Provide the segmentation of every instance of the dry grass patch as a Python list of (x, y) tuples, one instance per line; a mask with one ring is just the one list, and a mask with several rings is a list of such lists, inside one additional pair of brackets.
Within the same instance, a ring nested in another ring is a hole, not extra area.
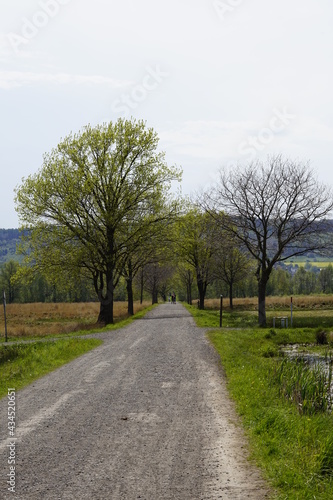
[[(304, 309), (305, 310), (312, 310), (333, 309), (333, 295), (311, 295), (309, 296), (293, 296), (293, 308), (295, 311)], [(275, 309), (290, 309), (291, 300), (291, 296), (273, 296), (275, 297), (268, 296), (266, 299), (266, 310)], [(248, 298), (233, 298), (233, 305), (235, 310), (239, 310), (256, 311), (258, 308), (258, 301), (257, 297), (252, 297)], [(205, 308), (214, 310), (218, 310), (220, 307), (220, 299), (205, 299)], [(229, 298), (225, 297), (223, 300), (223, 309), (229, 310)], [(194, 306), (197, 301), (193, 301)]]
[[(42, 303), (20, 304), (8, 304), (6, 308), (7, 314), (7, 327), (8, 337), (12, 338), (19, 337), (41, 337), (49, 335), (56, 335), (70, 333), (82, 330), (90, 330), (98, 327), (97, 320), (99, 312), (99, 303), (92, 302), (88, 303)], [(121, 320), (127, 318), (127, 302), (114, 302), (114, 318), (116, 322)], [(142, 305), (138, 302), (134, 303), (135, 314), (151, 304), (145, 301)], [(2, 314), (0, 321), (0, 335), (4, 337), (4, 318)]]

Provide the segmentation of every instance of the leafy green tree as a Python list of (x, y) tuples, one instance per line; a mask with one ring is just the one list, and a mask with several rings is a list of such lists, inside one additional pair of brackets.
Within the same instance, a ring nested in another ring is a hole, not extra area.
[(16, 191), (16, 205), (23, 227), (29, 231), (25, 242), (29, 249), (27, 259), (44, 274), (54, 279), (78, 278), (89, 275), (100, 303), (99, 321), (106, 324), (113, 323), (113, 310), (114, 290), (122, 273), (122, 266), (150, 235), (150, 229), (162, 220), (167, 220), (175, 214), (175, 208), (171, 202), (170, 190), (172, 181), (181, 179), (181, 169), (166, 165), (164, 152), (158, 152), (158, 135), (141, 121), (119, 119), (116, 123), (103, 124), (94, 128), (87, 126), (80, 133), (68, 136), (50, 153), (45, 155), (42, 167), (38, 173), (28, 177)]
[(208, 285), (212, 283), (215, 277), (214, 270), (214, 256), (216, 252), (216, 226), (208, 215), (199, 211), (199, 210), (192, 206), (187, 212), (179, 221), (177, 243), (177, 253), (182, 261), (194, 272), (196, 279), (199, 297), (199, 308), (204, 310), (204, 303)]
[[(154, 273), (156, 270), (154, 265), (158, 263), (163, 267), (172, 260), (172, 254), (170, 251), (170, 246), (172, 242), (173, 226), (177, 220), (178, 210), (176, 201), (174, 201), (161, 215), (160, 220), (156, 220), (156, 223), (152, 225), (147, 221), (148, 225), (145, 232), (141, 227), (142, 239), (140, 245), (134, 248), (130, 248), (129, 251), (124, 253), (124, 258), (121, 264), (121, 268), (120, 272), (126, 281), (126, 286), (128, 302), (128, 315), (134, 315), (134, 302), (133, 285), (136, 275), (142, 270), (144, 270), (141, 279), (145, 282), (149, 281), (147, 274), (147, 270), (152, 269)], [(140, 223), (144, 224), (145, 220)], [(153, 266), (149, 267), (151, 263)]]
[(15, 260), (10, 260), (1, 266), (0, 271), (0, 280), (1, 292), (6, 291), (6, 299), (7, 303), (12, 303), (18, 299), (19, 293), (19, 287), (17, 283), (15, 283), (13, 279), (16, 274), (18, 270), (19, 266), (18, 262), (14, 261)]
[(299, 295), (309, 295), (312, 293), (316, 292), (317, 279), (315, 273), (311, 271), (307, 271), (303, 266), (300, 266), (294, 276), (293, 283), (294, 294)]
[(144, 289), (151, 295), (152, 299), (152, 304), (158, 304), (158, 297), (160, 294), (165, 302), (166, 300), (166, 296), (169, 289), (170, 289), (172, 277), (173, 277), (174, 271), (173, 267), (169, 264), (165, 264), (158, 262), (148, 264), (143, 268), (144, 280)]
[(268, 283), (267, 290), (267, 295), (281, 296), (290, 294), (292, 291), (292, 279), (290, 274), (287, 270), (280, 268), (276, 268), (278, 269), (273, 269)]
[(186, 291), (186, 302), (191, 305), (192, 303), (192, 292), (193, 284), (195, 276), (194, 275), (193, 268), (186, 263), (180, 262), (177, 267), (177, 276), (182, 288)]
[(318, 280), (322, 293), (333, 293), (333, 267), (330, 263), (328, 266), (323, 268), (320, 272), (318, 278)]

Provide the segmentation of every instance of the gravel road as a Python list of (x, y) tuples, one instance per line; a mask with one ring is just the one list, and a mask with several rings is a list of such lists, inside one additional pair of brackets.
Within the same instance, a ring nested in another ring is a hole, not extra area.
[[(237, 419), (233, 405), (228, 396), (218, 356), (206, 337), (204, 330), (197, 328), (191, 316), (181, 305), (165, 304), (153, 310), (145, 317), (120, 330), (101, 334), (104, 344), (16, 393), (16, 440), (8, 438), (7, 419), (8, 399), (0, 400), (0, 472), (0, 499), (23, 499), (156, 500), (260, 499), (269, 498), (269, 491), (259, 472), (247, 460), (247, 445)], [(15, 485), (15, 494), (7, 490), (10, 471), (9, 459), (15, 459), (15, 471), (11, 472)]]

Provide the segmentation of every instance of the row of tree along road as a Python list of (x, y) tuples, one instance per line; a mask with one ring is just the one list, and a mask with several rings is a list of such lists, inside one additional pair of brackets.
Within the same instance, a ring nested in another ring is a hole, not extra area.
[(120, 119), (116, 122), (94, 127), (88, 126), (78, 133), (67, 137), (54, 149), (44, 156), (43, 165), (37, 173), (26, 178), (16, 190), (15, 201), (23, 232), (21, 251), (25, 254), (25, 265), (20, 267), (16, 280), (39, 273), (51, 282), (65, 285), (70, 280), (90, 280), (100, 304), (99, 321), (108, 324), (113, 323), (113, 304), (119, 280), (125, 280), (129, 313), (133, 313), (133, 282), (150, 283), (154, 302), (159, 291), (159, 275), (168, 273), (175, 261), (190, 295), (192, 282), (196, 278), (200, 307), (203, 308), (208, 285), (219, 277), (228, 283), (230, 296), (234, 285), (253, 272), (257, 279), (259, 324), (266, 326), (265, 301), (268, 281), (277, 264), (312, 251), (324, 255), (331, 246), (332, 232), (329, 218), (333, 205), (331, 188), (318, 184), (308, 164), (296, 162), (280, 155), (267, 158), (267, 162), (256, 161), (242, 167), (221, 171), (219, 180), (213, 187), (190, 201), (172, 193), (173, 181), (181, 182), (182, 172), (180, 168), (167, 165), (164, 153), (158, 150), (158, 135), (142, 121)]

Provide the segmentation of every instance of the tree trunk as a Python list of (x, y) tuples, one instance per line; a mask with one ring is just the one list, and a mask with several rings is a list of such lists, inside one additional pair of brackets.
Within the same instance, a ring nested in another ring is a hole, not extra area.
[(266, 327), (266, 311), (265, 307), (266, 291), (267, 280), (263, 280), (262, 277), (258, 282), (258, 304), (259, 326), (262, 327)]
[(188, 270), (187, 283), (187, 302), (190, 306), (192, 303), (192, 281), (191, 272), (192, 271)]
[(229, 305), (231, 310), (233, 310), (233, 283), (230, 283), (229, 286)]
[(144, 284), (144, 271), (142, 267), (141, 271), (140, 282), (140, 304), (144, 303), (143, 302), (143, 298)]
[(190, 306), (192, 303), (192, 293), (191, 288), (192, 288), (190, 283), (188, 283), (187, 286), (187, 302)]
[(132, 280), (128, 279), (127, 278), (126, 285), (127, 289), (128, 307), (128, 314), (130, 315), (134, 315), (134, 302), (133, 293)]
[(134, 306), (133, 291), (133, 287), (132, 283), (133, 281), (132, 266), (131, 261), (129, 261), (128, 268), (128, 276), (126, 280), (127, 295), (128, 301), (128, 314), (132, 316), (133, 314), (134, 316)]
[(103, 288), (101, 282), (101, 288), (99, 294), (100, 306), (100, 310), (98, 320), (98, 322), (106, 325), (113, 324), (114, 320), (113, 313), (113, 298), (114, 294), (113, 279), (113, 271), (110, 271), (107, 275), (107, 290), (104, 296), (102, 292)]
[(202, 280), (199, 280), (197, 284), (198, 288), (199, 296), (199, 308), (200, 310), (204, 310), (204, 303), (205, 299), (206, 287)]
[(154, 286), (152, 293), (152, 305), (157, 304), (158, 302), (158, 292), (157, 287)]

